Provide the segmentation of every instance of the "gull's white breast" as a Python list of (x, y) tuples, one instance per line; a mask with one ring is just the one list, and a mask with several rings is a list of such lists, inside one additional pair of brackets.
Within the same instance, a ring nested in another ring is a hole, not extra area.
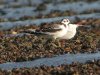
[(76, 33), (76, 32), (71, 31), (67, 31), (67, 33), (62, 37), (59, 39), (70, 39), (74, 37)]
[(47, 33), (50, 35), (55, 39), (57, 38), (61, 38), (63, 36), (67, 33), (68, 27), (65, 28), (62, 24), (59, 28), (63, 29), (62, 30), (52, 33)]
[(59, 38), (60, 39), (70, 39), (74, 37), (76, 33), (76, 30), (77, 26), (72, 24), (70, 24), (68, 28), (68, 30), (65, 35)]

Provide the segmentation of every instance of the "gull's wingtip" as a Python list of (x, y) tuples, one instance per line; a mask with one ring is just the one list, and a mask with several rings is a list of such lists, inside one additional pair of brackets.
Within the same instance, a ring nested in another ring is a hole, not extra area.
[(48, 35), (45, 33), (41, 32), (34, 29), (29, 29), (21, 32), (24, 33), (25, 33), (37, 35), (37, 36), (42, 35)]

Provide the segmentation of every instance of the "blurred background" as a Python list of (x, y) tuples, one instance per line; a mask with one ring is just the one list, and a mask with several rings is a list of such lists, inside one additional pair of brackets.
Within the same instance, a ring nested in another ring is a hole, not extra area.
[(94, 13), (95, 14), (99, 13), (100, 16), (100, 0), (0, 0), (0, 20), (1, 22), (10, 21), (16, 21), (21, 20), (19, 21), (32, 19), (50, 18), (59, 17), (65, 16), (69, 16), (78, 15), (89, 14)]
[[(0, 70), (0, 75), (41, 75), (91, 75), (100, 75), (100, 0), (0, 0), (0, 69), (6, 69), (5, 71)], [(64, 46), (59, 46), (58, 43), (62, 43), (57, 41), (48, 42), (48, 40), (34, 35), (27, 35), (20, 32), (29, 29), (38, 29), (42, 27), (42, 25), (48, 25), (53, 23), (51, 22), (57, 22), (64, 18), (68, 18), (71, 22), (72, 23), (78, 23), (88, 26), (85, 28), (86, 27), (81, 27), (77, 30), (77, 34), (76, 35), (73, 39), (69, 40), (65, 40), (65, 44), (61, 44)], [(42, 64), (46, 64), (48, 66), (46, 66)], [(41, 66), (39, 67), (33, 67), (35, 66)], [(80, 64), (83, 63), (83, 62), (87, 62), (83, 64)], [(49, 58), (53, 60), (48, 60)], [(97, 61), (93, 59), (98, 59)], [(87, 61), (87, 60), (91, 60), (92, 61)], [(68, 63), (70, 64), (65, 64)], [(13, 70), (8, 70), (11, 69)]]

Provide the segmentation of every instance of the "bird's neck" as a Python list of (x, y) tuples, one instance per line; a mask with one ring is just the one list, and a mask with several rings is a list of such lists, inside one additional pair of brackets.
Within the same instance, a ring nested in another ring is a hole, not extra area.
[(68, 24), (62, 23), (60, 24), (64, 25), (65, 28), (68, 28)]
[(68, 24), (68, 31), (71, 31), (76, 32), (77, 26), (72, 24)]

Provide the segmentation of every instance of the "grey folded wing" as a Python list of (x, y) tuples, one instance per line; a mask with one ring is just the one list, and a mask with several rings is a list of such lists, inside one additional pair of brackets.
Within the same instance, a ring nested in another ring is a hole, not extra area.
[(23, 32), (26, 33), (38, 35), (48, 35), (54, 33), (55, 33), (62, 30), (63, 29), (59, 26), (61, 25), (56, 24), (52, 25), (51, 27), (51, 25), (43, 28), (39, 30), (28, 30)]
[(34, 31), (28, 30), (26, 31), (22, 31), (25, 33), (37, 35), (48, 35), (42, 32)]

